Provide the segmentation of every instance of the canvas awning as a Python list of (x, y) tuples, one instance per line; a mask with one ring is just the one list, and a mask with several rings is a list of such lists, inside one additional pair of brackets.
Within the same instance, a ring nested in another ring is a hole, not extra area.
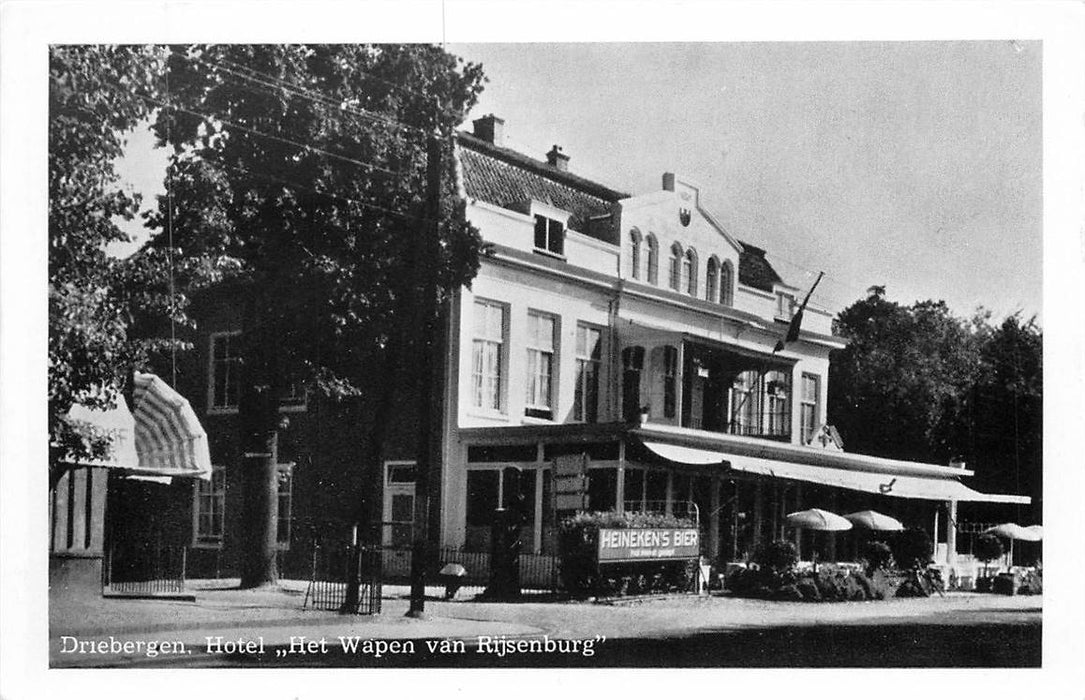
[(134, 376), (133, 399), (134, 411), (130, 411), (123, 396), (117, 395), (115, 408), (103, 411), (76, 404), (69, 413), (69, 419), (82, 424), (84, 431), (108, 437), (110, 442), (106, 456), (97, 460), (85, 460), (78, 463), (120, 469), (131, 475), (162, 479), (178, 476), (211, 479), (211, 465), (207, 436), (189, 402), (156, 375), (136, 372)]
[(1029, 504), (1030, 497), (998, 494), (986, 494), (973, 490), (951, 476), (939, 477), (841, 468), (748, 456), (657, 442), (646, 441), (642, 444), (653, 453), (669, 461), (693, 465), (724, 465), (736, 471), (776, 478), (797, 480), (877, 494), (904, 498), (945, 501), (1011, 503)]

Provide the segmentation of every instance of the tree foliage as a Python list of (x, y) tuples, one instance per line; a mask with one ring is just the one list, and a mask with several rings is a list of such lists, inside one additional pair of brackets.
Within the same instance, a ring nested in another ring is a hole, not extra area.
[(1034, 319), (1024, 320), (1016, 314), (992, 326), (989, 313), (981, 311), (968, 320), (955, 317), (943, 302), (925, 301), (906, 306), (885, 299), (885, 287), (872, 287), (867, 297), (852, 304), (837, 316), (836, 331), (849, 340), (848, 348), (833, 354), (829, 383), (829, 412), (850, 450), (882, 456), (946, 464), (953, 459), (965, 460), (976, 473), (974, 485), (982, 490), (1032, 495), (1034, 513), (1040, 514), (1042, 469), (1042, 333)]
[[(151, 115), (151, 105), (136, 94), (154, 95), (165, 59), (164, 51), (151, 47), (62, 46), (51, 49), (49, 65), (49, 246), (49, 391), (50, 471), (56, 478), (62, 461), (100, 456), (106, 443), (87, 435), (66, 419), (75, 402), (101, 409), (110, 408), (132, 362), (146, 349), (145, 344), (130, 340), (128, 330), (132, 320), (133, 302), (142, 292), (120, 294), (130, 275), (138, 275), (139, 263), (123, 263), (106, 254), (107, 243), (128, 240), (115, 219), (131, 219), (138, 211), (139, 197), (122, 186), (113, 163), (123, 152), (126, 134)], [(139, 302), (149, 314), (154, 307), (142, 298)]]
[[(216, 271), (241, 319), (239, 420), (245, 454), (271, 454), (279, 425), (276, 398), (293, 384), (335, 399), (368, 394), (378, 407), (371, 443), (379, 445), (399, 367), (423, 364), (426, 348), (412, 338), (417, 327), (432, 327), (436, 313), (419, 316), (418, 309), (433, 309), (476, 275), (482, 245), (478, 231), (467, 222), (452, 153), (452, 132), (476, 102), (483, 80), (480, 65), (466, 64), (435, 46), (288, 45), (171, 46), (167, 84), (154, 127), (160, 139), (173, 147), (168, 190), (149, 224), (161, 232), (148, 248), (201, 271)], [(243, 585), (257, 585), (274, 579), (275, 467), (268, 456), (263, 482), (245, 482), (244, 531), (255, 534), (243, 555), (264, 560), (243, 565)], [(434, 137), (439, 145), (441, 189), (436, 211), (427, 205), (427, 148)], [(179, 286), (190, 291), (199, 278), (193, 274)]]
[[(410, 274), (416, 255), (414, 232), (425, 225), (425, 136), (435, 131), (448, 135), (473, 105), (481, 88), (481, 71), (431, 46), (231, 46), (174, 47), (170, 59), (170, 87), (156, 124), (157, 134), (176, 148), (171, 168), (172, 203), (164, 197), (150, 224), (160, 230), (173, 229), (173, 259), (210, 260), (238, 292), (237, 302), (245, 308), (244, 353), (251, 366), (259, 348), (275, 347), (273, 382), (302, 379), (329, 396), (359, 394), (360, 369), (392, 343), (415, 277)], [(474, 278), (481, 239), (464, 217), (464, 204), (456, 197), (453, 159), (444, 158), (440, 259), (426, 261), (443, 296)], [(157, 237), (156, 247), (169, 246), (166, 236)]]
[(970, 326), (953, 316), (944, 302), (924, 301), (907, 307), (885, 299), (884, 288), (872, 288), (871, 295), (842, 311), (837, 319), (837, 332), (849, 340), (848, 347), (833, 355), (830, 376), (829, 412), (850, 450), (903, 459), (946, 461), (955, 455), (947, 437), (959, 415), (964, 398), (980, 371), (980, 348)]

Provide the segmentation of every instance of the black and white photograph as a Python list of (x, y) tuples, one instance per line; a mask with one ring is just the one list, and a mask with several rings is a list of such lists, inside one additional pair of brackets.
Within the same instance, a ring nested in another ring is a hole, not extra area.
[[(419, 3), (417, 27), (404, 6), (369, 27), (321, 32), (294, 25), (303, 4), (268, 9), (273, 30), (192, 31), (199, 5), (154, 3), (123, 20), (124, 31), (37, 28), (32, 69), (19, 70), (23, 90), (42, 106), (29, 120), (35, 147), (18, 148), (10, 118), (4, 121), (4, 206), (14, 205), (20, 165), (41, 192), (4, 221), (4, 607), (30, 627), (22, 655), (69, 682), (92, 669), (201, 670), (210, 683), (238, 668), (273, 672), (268, 697), (324, 697), (299, 671), (390, 669), (430, 683), (428, 692), (460, 692), (492, 670), (652, 669), (672, 693), (682, 674), (714, 671), (684, 692), (720, 692), (737, 669), (763, 670), (739, 692), (804, 693), (783, 671), (832, 670), (815, 696), (837, 687), (901, 694), (855, 669), (985, 669), (953, 691), (999, 697), (1027, 690), (1036, 673), (1065, 673), (1053, 696), (1080, 696), (1081, 669), (1066, 666), (1080, 642), (1081, 8), (1075, 3), (946, 4), (960, 31), (891, 32), (890, 17), (934, 18), (933, 5), (808, 3), (824, 10), (807, 31), (767, 34), (720, 27), (718, 37), (697, 23), (726, 24), (729, 5)], [(852, 7), (867, 21), (850, 37), (831, 22)], [(224, 3), (226, 17), (259, 15), (261, 3)], [(748, 27), (771, 26), (772, 4), (758, 4)], [(132, 6), (102, 4), (99, 29)], [(50, 17), (4, 2), (5, 18)], [(444, 691), (433, 673), (471, 671)], [(387, 5), (358, 3), (352, 23)], [(9, 66), (3, 101), (17, 99)]]

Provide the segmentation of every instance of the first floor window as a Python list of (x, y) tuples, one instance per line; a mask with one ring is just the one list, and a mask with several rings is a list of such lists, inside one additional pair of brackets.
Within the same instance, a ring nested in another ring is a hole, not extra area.
[(548, 419), (553, 417), (552, 394), (555, 347), (555, 337), (556, 323), (553, 317), (531, 311), (528, 318), (527, 361), (527, 390), (525, 415)]
[(237, 410), (240, 391), (241, 368), (239, 346), (239, 332), (212, 333), (210, 337), (209, 394), (209, 410)]
[(577, 325), (577, 345), (576, 350), (577, 372), (576, 394), (574, 404), (574, 420), (588, 422), (596, 422), (598, 415), (599, 378), (601, 363), (601, 333), (600, 329), (581, 324)]
[(472, 351), (472, 405), (477, 408), (501, 411), (503, 389), (502, 368), (505, 326), (505, 306), (496, 303), (479, 300), (474, 303), (474, 335)]
[(801, 440), (803, 444), (809, 443), (814, 438), (814, 433), (818, 426), (819, 406), (820, 378), (816, 375), (804, 373), (802, 377), (801, 416)]
[(665, 346), (663, 356), (664, 363), (663, 372), (663, 386), (664, 394), (663, 401), (664, 417), (673, 418), (676, 414), (678, 363), (678, 352), (674, 346)]
[(224, 532), (224, 514), (226, 498), (226, 469), (222, 466), (214, 464), (210, 481), (197, 480), (195, 499), (195, 523), (194, 544), (206, 546), (221, 546)]

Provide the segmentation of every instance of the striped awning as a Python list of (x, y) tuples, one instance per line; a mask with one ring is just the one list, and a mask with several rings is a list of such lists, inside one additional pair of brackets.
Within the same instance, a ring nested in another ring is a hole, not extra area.
[(154, 374), (136, 372), (134, 376), (133, 400), (135, 425), (135, 444), (139, 465), (134, 469), (127, 469), (134, 474), (159, 477), (185, 476), (210, 480), (212, 470), (207, 435), (188, 401), (165, 382)]

